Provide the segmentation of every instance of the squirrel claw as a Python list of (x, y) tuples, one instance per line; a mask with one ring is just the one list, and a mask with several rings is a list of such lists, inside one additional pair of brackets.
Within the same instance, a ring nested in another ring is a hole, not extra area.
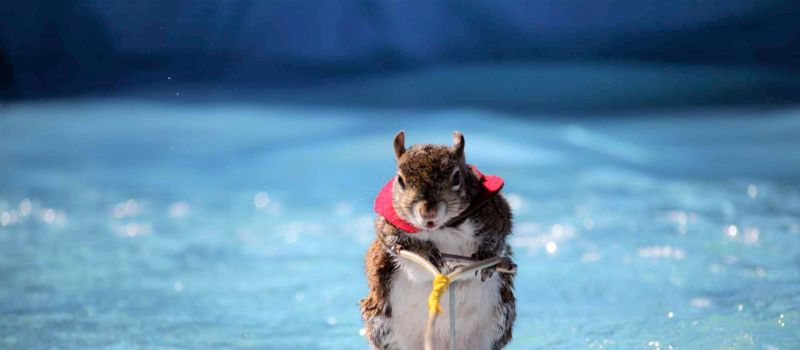
[(487, 268), (481, 270), (481, 281), (483, 282), (492, 277), (494, 273), (496, 270), (495, 266)]

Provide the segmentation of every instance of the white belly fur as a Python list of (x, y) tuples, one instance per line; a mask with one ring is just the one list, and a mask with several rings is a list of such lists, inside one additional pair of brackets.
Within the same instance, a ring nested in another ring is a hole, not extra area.
[[(502, 324), (497, 311), (497, 306), (500, 302), (499, 290), (500, 286), (497, 273), (492, 278), (482, 281), (477, 277), (456, 281), (449, 288), (455, 288), (456, 300), (456, 347), (460, 350), (476, 350), (489, 349), (499, 335), (499, 325)], [(401, 350), (418, 350), (423, 348), (423, 340), (428, 312), (427, 307), (428, 296), (431, 290), (432, 276), (425, 270), (414, 263), (401, 258), (397, 259), (400, 270), (393, 280), (390, 290), (390, 302), (392, 306), (391, 321), (395, 339)], [(417, 233), (415, 238), (431, 240), (444, 253), (469, 256), (475, 252), (477, 245), (473, 234), (474, 226), (468, 221), (458, 227)], [(445, 292), (440, 301), (442, 311), (437, 317), (434, 334), (434, 349), (449, 349), (449, 292)]]

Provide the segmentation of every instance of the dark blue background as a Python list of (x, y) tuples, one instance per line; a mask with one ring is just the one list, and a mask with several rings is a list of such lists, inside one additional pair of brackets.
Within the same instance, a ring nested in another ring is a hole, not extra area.
[[(670, 89), (656, 92), (656, 97), (628, 107), (744, 103), (779, 105), (798, 101), (800, 62), (800, 1), (663, 1), (635, 0), (553, 1), (330, 1), (171, 0), (155, 1), (99, 0), (88, 1), (46, 0), (42, 1), (9, 1), (0, 7), (0, 84), (5, 99), (108, 93), (122, 89), (160, 87), (169, 84), (193, 84), (245, 91), (290, 91), (294, 88), (318, 88), (379, 77), (456, 69), (458, 75), (473, 75), (466, 84), (494, 74), (482, 68), (465, 73), (458, 67), (528, 67), (522, 83), (501, 78), (490, 81), (492, 92), (543, 88), (560, 83), (564, 95), (585, 101), (585, 86), (598, 90), (626, 84), (632, 67), (643, 67), (647, 74), (644, 85), (670, 85)], [(334, 101), (352, 104), (420, 105), (419, 99), (395, 88), (389, 97), (354, 92), (335, 96), (304, 98), (301, 103)], [(544, 99), (521, 104), (475, 102), (490, 107), (569, 108), (569, 102)], [(446, 96), (422, 106), (457, 104), (456, 82), (440, 89)], [(581, 103), (587, 108), (614, 108), (622, 102), (611, 102), (602, 105)], [(676, 92), (686, 89), (698, 99), (675, 98)], [(705, 77), (710, 68), (709, 81), (697, 81), (698, 77)], [(635, 94), (637, 89), (628, 89), (620, 94)], [(736, 78), (743, 71), (747, 78)]]

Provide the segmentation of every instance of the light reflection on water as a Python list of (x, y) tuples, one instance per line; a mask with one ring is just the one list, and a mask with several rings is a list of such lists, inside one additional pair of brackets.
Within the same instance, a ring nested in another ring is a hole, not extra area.
[[(684, 119), (658, 118), (645, 122), (612, 119), (541, 123), (471, 112), (468, 122), (461, 121), (459, 112), (437, 112), (438, 120), (419, 112), (392, 112), (406, 122), (378, 118), (370, 111), (280, 110), (252, 106), (180, 107), (125, 101), (88, 101), (11, 106), (0, 124), (0, 277), (0, 348), (247, 348), (366, 348), (356, 302), (366, 292), (361, 259), (372, 236), (372, 197), (393, 172), (390, 139), (396, 129), (405, 128), (410, 142), (448, 142), (451, 129), (462, 129), (467, 137), (467, 156), (486, 171), (505, 177), (506, 193), (515, 211), (514, 245), (520, 270), (517, 282), (518, 320), (511, 349), (641, 348), (662, 349), (790, 349), (797, 344), (800, 312), (800, 194), (796, 183), (799, 140), (785, 130), (800, 131), (800, 114), (748, 121), (760, 134), (749, 134), (738, 120), (722, 126), (711, 112)], [(712, 128), (728, 145), (690, 136), (699, 128)], [(729, 162), (742, 163), (742, 172), (731, 172)]]

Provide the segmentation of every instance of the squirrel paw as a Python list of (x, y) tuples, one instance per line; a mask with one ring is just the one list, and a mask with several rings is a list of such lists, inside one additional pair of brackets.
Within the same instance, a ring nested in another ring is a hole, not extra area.
[(517, 265), (513, 263), (510, 259), (506, 257), (502, 257), (500, 262), (493, 266), (477, 271), (476, 272), (476, 277), (480, 272), (481, 281), (485, 281), (493, 276), (494, 273), (499, 269), (507, 271), (512, 271), (516, 270)]
[(398, 255), (399, 253), (403, 248), (403, 246), (398, 243), (399, 241), (399, 237), (395, 236), (390, 236), (385, 238), (384, 243), (385, 246), (389, 253), (394, 256)]
[(443, 270), (445, 266), (445, 262), (443, 257), (439, 251), (439, 250), (434, 247), (435, 248), (431, 249), (427, 255), (428, 260), (440, 271), (444, 271)]

